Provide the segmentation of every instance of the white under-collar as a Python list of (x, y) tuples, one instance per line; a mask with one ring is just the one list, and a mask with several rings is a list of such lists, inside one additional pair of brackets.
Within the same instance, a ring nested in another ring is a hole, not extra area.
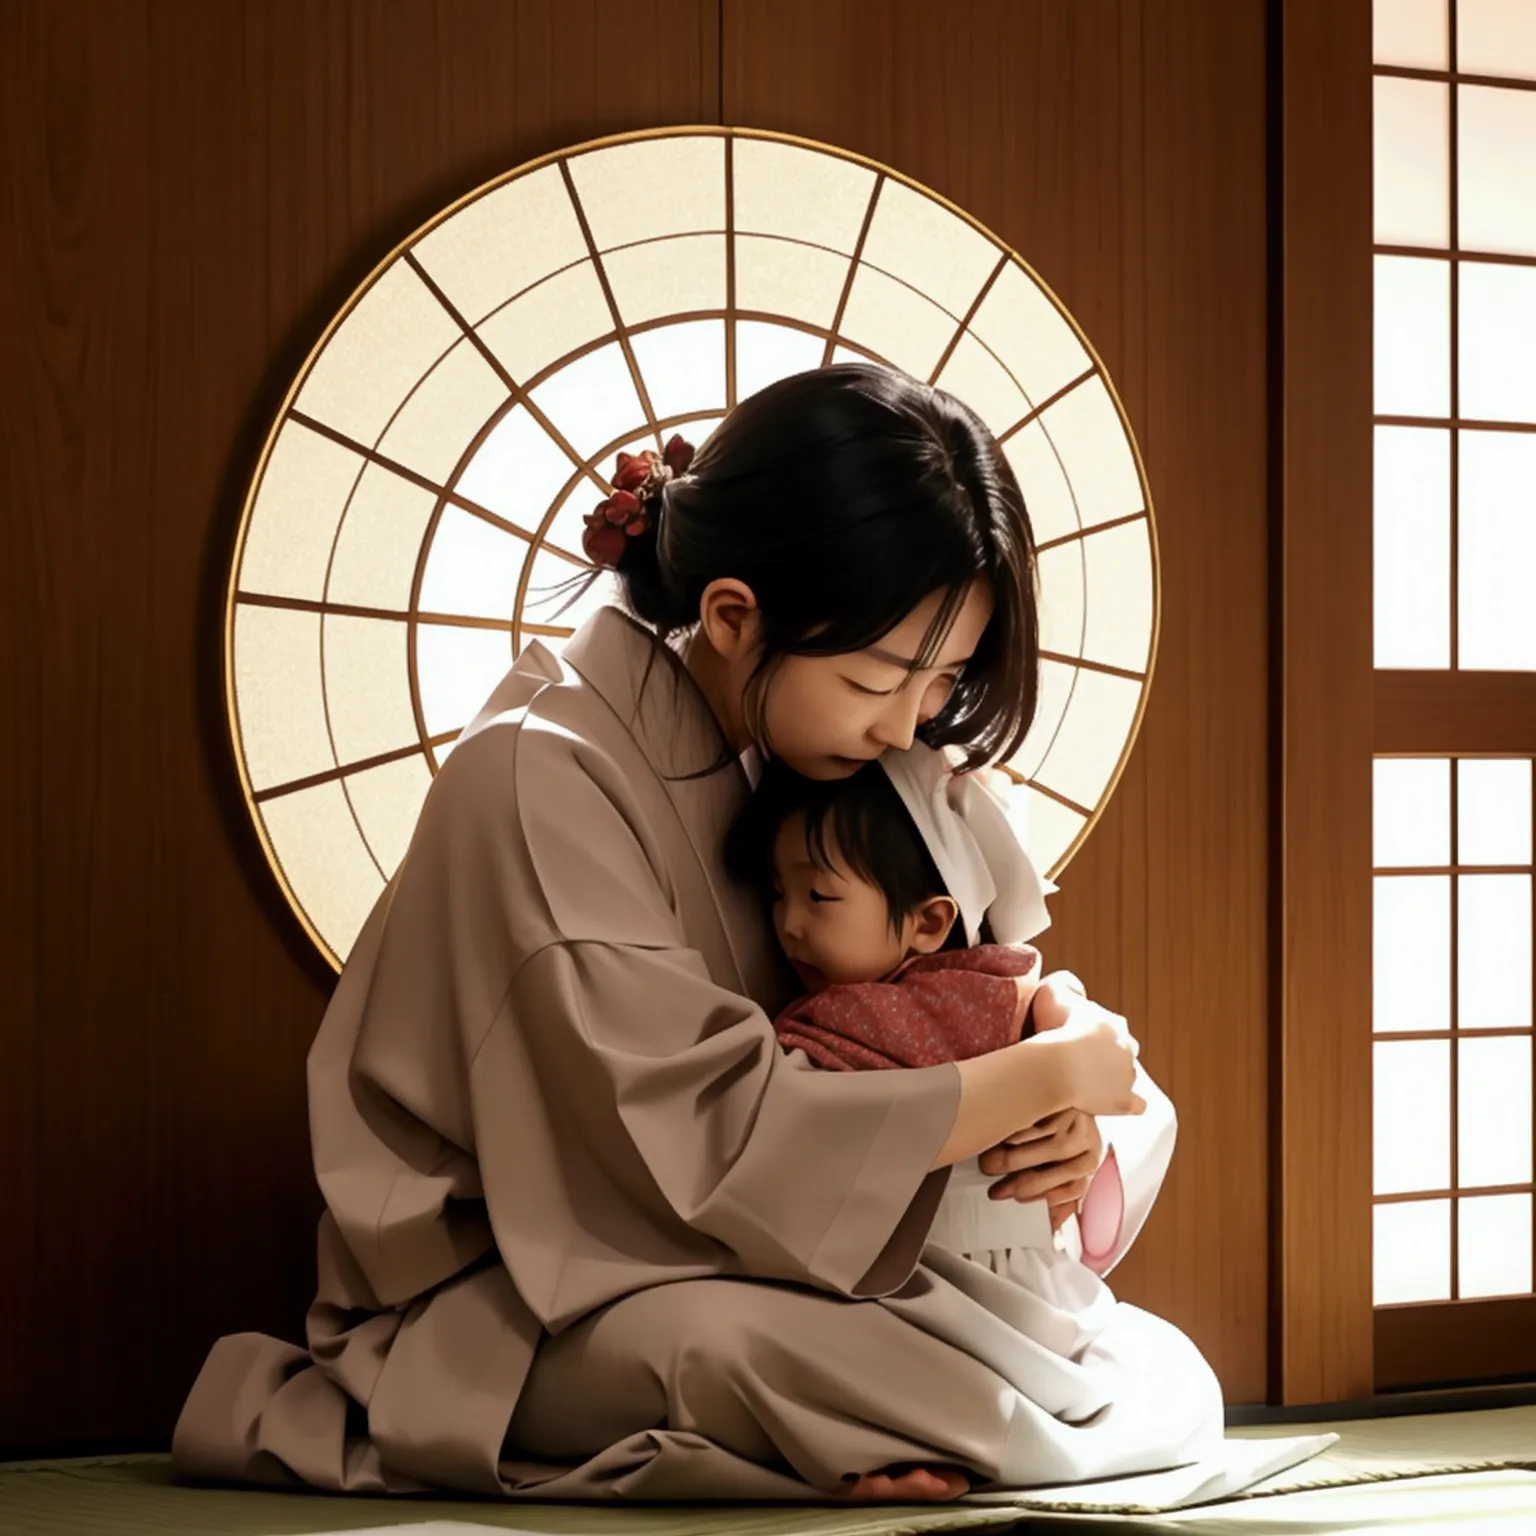
[(755, 743), (751, 743), (739, 756), (739, 762), (752, 788), (756, 790), (762, 774), (762, 760), (761, 755)]

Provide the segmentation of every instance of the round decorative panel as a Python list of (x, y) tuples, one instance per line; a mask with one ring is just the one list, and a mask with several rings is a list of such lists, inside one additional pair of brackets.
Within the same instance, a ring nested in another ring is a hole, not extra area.
[(402, 857), (435, 768), (531, 636), (555, 651), (595, 606), (614, 598), (607, 577), (564, 613), (552, 589), (583, 569), (581, 516), (611, 491), (605, 477), (619, 451), (659, 446), (674, 429), (699, 445), (736, 402), (780, 377), (846, 359), (872, 360), (943, 387), (971, 405), (997, 434), (1022, 486), (1040, 550), (1043, 654), (1039, 716), (1009, 767), (1027, 786), (1030, 849), (1040, 869), (1059, 873), (1111, 793), (1139, 723), (1154, 650), (1157, 610), (1156, 548), (1148, 490), (1132, 434), (1099, 359), (1054, 296), (1017, 255), (954, 206), (886, 168), (833, 148), (761, 132), (707, 128), (628, 135), (565, 151), (516, 170), (449, 207), (387, 258), (348, 301), (296, 379), (269, 437), (245, 505), (226, 606), (226, 671), (233, 742), (245, 794), (269, 860), (297, 916), (337, 966)]

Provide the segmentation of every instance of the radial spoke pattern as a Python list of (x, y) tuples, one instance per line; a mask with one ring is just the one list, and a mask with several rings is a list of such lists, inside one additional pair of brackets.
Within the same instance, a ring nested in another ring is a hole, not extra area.
[(230, 592), (227, 670), (236, 743), (248, 800), (280, 882), (318, 945), (338, 965), (402, 855), (436, 767), (526, 643), (554, 650), (613, 592), (605, 577), (572, 602), (584, 513), (603, 494), (616, 453), (657, 446), (675, 430), (700, 444), (737, 401), (792, 373), (854, 358), (901, 370), (958, 395), (992, 428), (1020, 480), (1041, 550), (1043, 652), (1038, 719), (1009, 770), (1028, 785), (1031, 849), (1042, 869), (1057, 871), (1084, 837), (1128, 753), (1144, 698), (1155, 632), (1156, 574), (1151, 518), (1135, 445), (1099, 363), (1057, 301), (1018, 257), (953, 208), (894, 174), (834, 150), (757, 132), (714, 130), (637, 135), (555, 157), (484, 188), (411, 239), (353, 298), (310, 359), (272, 433), (248, 500)]

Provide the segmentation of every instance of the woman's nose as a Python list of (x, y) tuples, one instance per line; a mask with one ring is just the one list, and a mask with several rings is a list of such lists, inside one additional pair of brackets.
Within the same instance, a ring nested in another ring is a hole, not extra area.
[(905, 751), (912, 745), (917, 725), (922, 723), (921, 701), (905, 703), (899, 707), (888, 710), (871, 726), (870, 735), (883, 746)]

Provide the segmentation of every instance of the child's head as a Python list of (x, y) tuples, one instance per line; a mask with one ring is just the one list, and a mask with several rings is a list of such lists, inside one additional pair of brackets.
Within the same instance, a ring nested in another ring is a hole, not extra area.
[(844, 779), (811, 782), (772, 762), (766, 766), (759, 787), (736, 820), (727, 839), (726, 858), (732, 877), (773, 892), (773, 919), (779, 941), (807, 988), (876, 980), (890, 973), (908, 956), (964, 946), (965, 933), (957, 921), (958, 907), (893, 784), (879, 763), (871, 763)]

